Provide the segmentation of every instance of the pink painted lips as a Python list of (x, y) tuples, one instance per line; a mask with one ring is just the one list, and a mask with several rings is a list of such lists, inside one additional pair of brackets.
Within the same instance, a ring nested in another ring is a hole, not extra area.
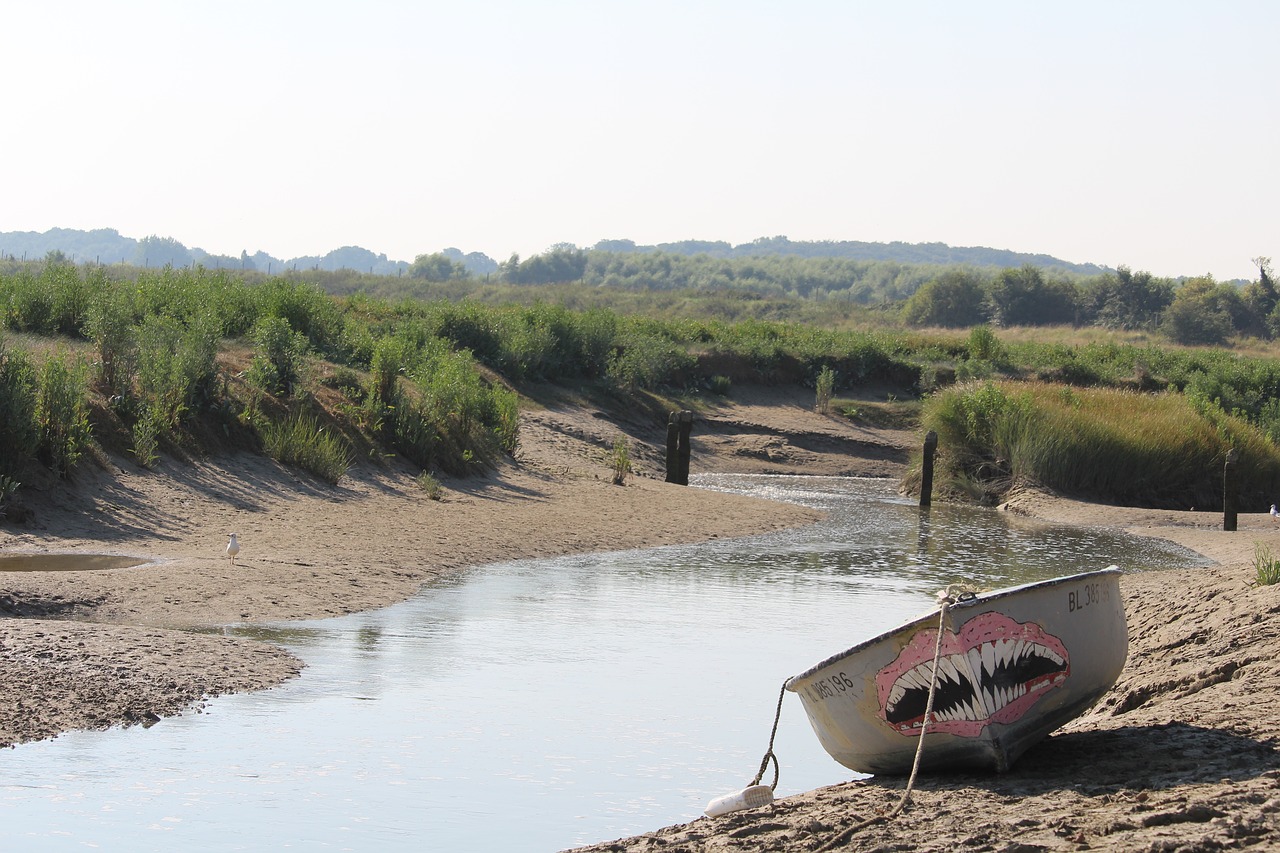
[[(966, 622), (958, 634), (944, 633), (938, 672), (938, 683), (929, 731), (975, 738), (990, 723), (1010, 723), (1021, 718), (1048, 690), (1064, 681), (1070, 673), (1069, 657), (1063, 643), (1033, 622), (1019, 623), (1000, 613), (984, 613)], [(934, 628), (918, 631), (894, 661), (875, 676), (881, 715), (892, 728), (904, 735), (918, 735), (922, 726), (932, 672), (937, 633)]]

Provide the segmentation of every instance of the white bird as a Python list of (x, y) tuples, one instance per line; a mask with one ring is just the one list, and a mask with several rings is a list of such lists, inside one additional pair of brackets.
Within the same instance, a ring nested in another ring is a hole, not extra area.
[(1280, 510), (1278, 510), (1276, 504), (1272, 504), (1270, 508), (1270, 513), (1274, 520), (1280, 520)]
[(230, 564), (234, 566), (236, 557), (240, 551), (240, 546), (238, 542), (236, 533), (229, 534), (229, 541), (226, 548), (226, 553), (229, 559)]

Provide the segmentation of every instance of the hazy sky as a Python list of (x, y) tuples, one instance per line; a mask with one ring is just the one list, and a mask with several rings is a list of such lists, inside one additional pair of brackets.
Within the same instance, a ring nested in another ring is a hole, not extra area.
[(112, 227), (133, 238), (157, 233), (220, 255), (260, 250), (285, 259), (355, 244), (403, 261), (450, 246), (504, 258), (541, 252), (556, 242), (718, 240), (739, 243), (777, 234), (794, 239), (930, 242), (1012, 249), (1169, 275), (1257, 278), (1252, 257), (1280, 255), (1280, 3), (1263, 0), (1056, 2), (766, 2), (487, 0), (440, 2), (247, 0), (42, 2), (6, 6), (0, 71), (5, 97), (0, 129), (0, 231)]

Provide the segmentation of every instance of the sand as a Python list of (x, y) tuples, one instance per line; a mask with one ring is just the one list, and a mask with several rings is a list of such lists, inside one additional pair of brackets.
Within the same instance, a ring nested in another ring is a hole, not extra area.
[[(571, 405), (546, 404), (525, 413), (518, 459), (483, 476), (445, 481), (444, 500), (432, 501), (394, 460), (360, 464), (335, 488), (251, 454), (186, 462), (166, 459), (154, 474), (117, 459), (82, 468), (72, 485), (45, 483), (27, 489), (17, 518), (0, 523), (0, 552), (129, 555), (146, 561), (133, 569), (0, 574), (0, 746), (45, 738), (74, 729), (153, 723), (169, 715), (196, 712), (208, 697), (276, 685), (299, 672), (300, 662), (272, 645), (221, 636), (222, 625), (350, 613), (401, 601), (435, 578), (489, 562), (740, 536), (813, 521), (813, 510), (662, 483), (663, 427), (635, 414), (621, 419)], [(1239, 532), (1224, 533), (1215, 515), (1105, 507), (1028, 491), (1012, 500), (1005, 510), (1068, 523), (1114, 527), (1177, 542), (1215, 561), (1205, 569), (1128, 575), (1122, 581), (1132, 638), (1129, 666), (1098, 708), (1045, 741), (1002, 777), (924, 777), (902, 816), (863, 829), (839, 850), (1199, 850), (1280, 848), (1280, 763), (1277, 759), (1280, 587), (1251, 587), (1253, 544), (1263, 541), (1280, 554), (1280, 527), (1267, 515), (1241, 515)], [(798, 392), (735, 389), (735, 401), (707, 408), (694, 435), (694, 470), (898, 476), (914, 436), (859, 428), (809, 411), (812, 398)], [(898, 800), (902, 780), (874, 779), (787, 797), (770, 807), (673, 827), (584, 849), (621, 851), (816, 850)], [(620, 487), (610, 483), (607, 448), (625, 431), (639, 471)], [(230, 532), (237, 532), (244, 548), (233, 567), (222, 552)]]

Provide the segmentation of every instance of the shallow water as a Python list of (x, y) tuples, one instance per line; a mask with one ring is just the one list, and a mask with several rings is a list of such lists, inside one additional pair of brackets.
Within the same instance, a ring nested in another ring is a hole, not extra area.
[[(935, 590), (955, 581), (984, 589), (1119, 564), (1130, 571), (1197, 563), (1188, 552), (1109, 533), (1046, 527), (988, 510), (938, 505), (924, 514), (882, 482), (846, 479), (721, 476), (697, 478), (699, 487), (744, 491), (830, 509), (828, 521), (799, 530), (725, 542), (488, 566), (430, 587), (410, 601), (378, 611), (323, 621), (229, 628), (229, 632), (279, 641), (309, 663), (302, 677), (273, 691), (214, 699), (204, 713), (167, 719), (152, 728), (74, 733), (0, 753), (0, 839), (4, 849), (63, 851), (97, 847), (138, 851), (299, 849), (331, 850), (552, 851), (695, 819), (710, 798), (746, 785), (760, 764), (781, 682), (820, 660), (930, 608)], [(781, 763), (780, 797), (852, 777), (822, 752), (795, 697), (788, 696), (775, 748)]]
[(10, 553), (0, 555), (0, 572), (73, 571), (108, 570), (141, 566), (149, 561), (144, 558), (111, 555), (89, 554), (32, 554)]

